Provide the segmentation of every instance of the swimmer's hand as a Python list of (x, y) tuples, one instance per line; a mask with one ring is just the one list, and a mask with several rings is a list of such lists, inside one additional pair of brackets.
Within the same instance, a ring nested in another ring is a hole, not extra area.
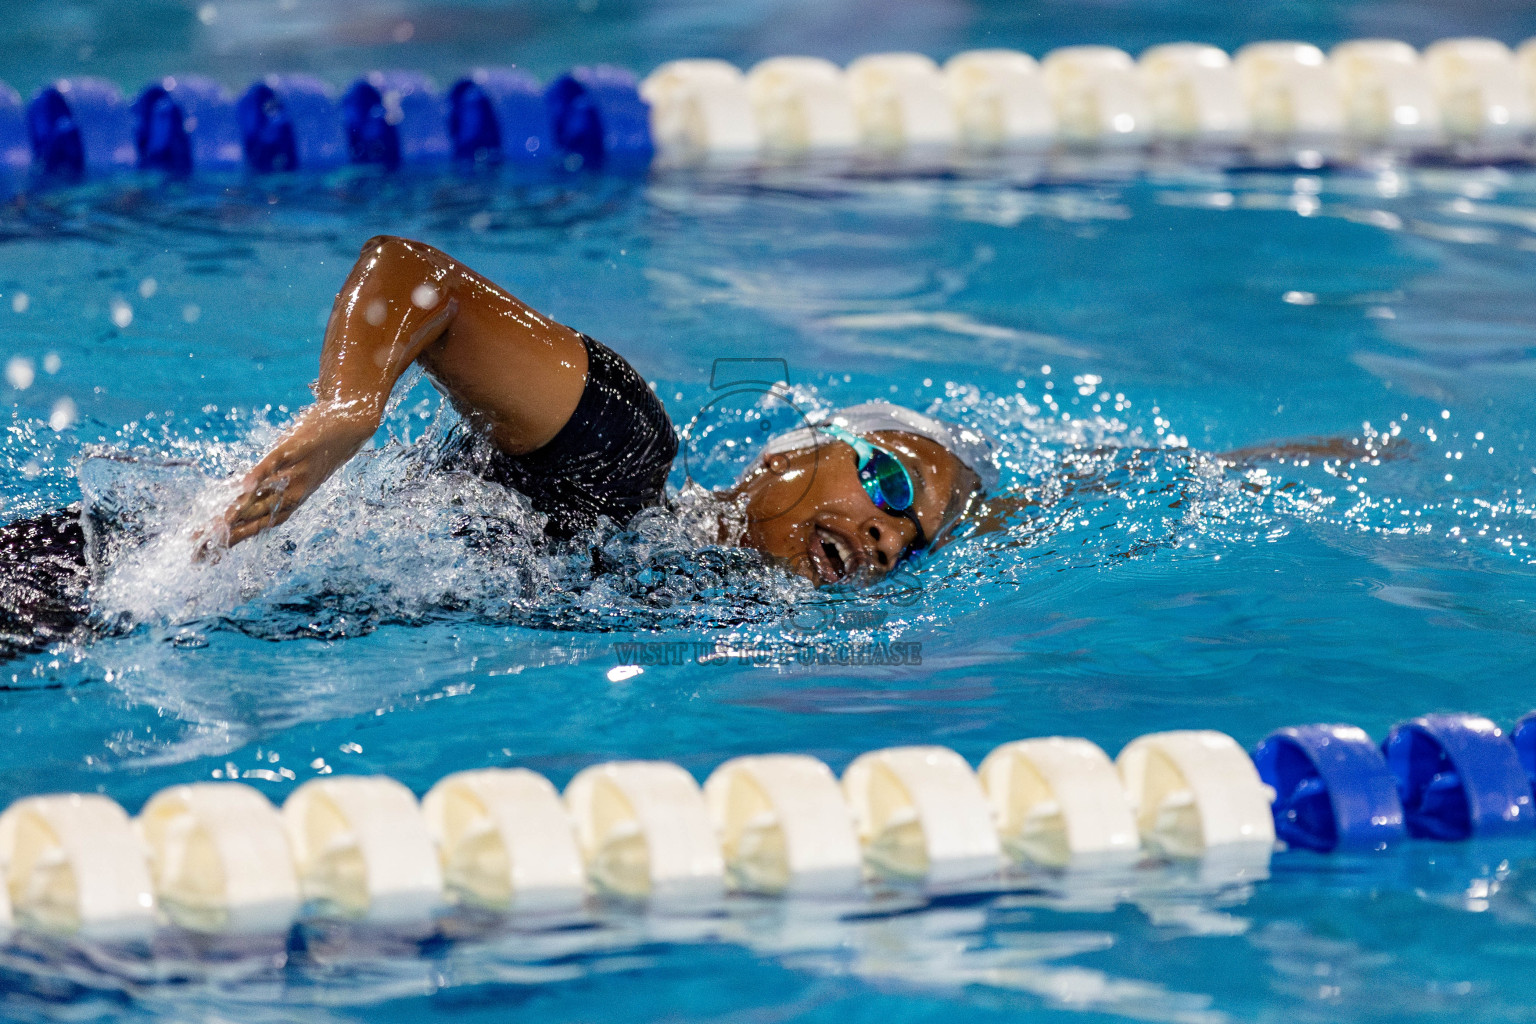
[(194, 534), (194, 561), (215, 561), (222, 550), (286, 521), (340, 466), (357, 453), (379, 427), (378, 409), (358, 403), (343, 405), (320, 403), (305, 410), (276, 445), (242, 480), (240, 494), (216, 521)]

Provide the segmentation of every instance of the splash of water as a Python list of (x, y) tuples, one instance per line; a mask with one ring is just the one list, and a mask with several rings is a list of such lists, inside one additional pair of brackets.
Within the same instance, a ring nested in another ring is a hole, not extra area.
[[(88, 449), (76, 468), (92, 542), (94, 619), (109, 632), (144, 629), (177, 643), (199, 643), (208, 630), (230, 630), (267, 640), (358, 637), (385, 625), (467, 620), (565, 632), (712, 630), (727, 648), (801, 639), (806, 616), (856, 635), (858, 621), (826, 610), (883, 601), (881, 627), (893, 636), (927, 620), (923, 606), (891, 597), (937, 588), (981, 591), (1044, 571), (1114, 565), (1160, 557), (1219, 557), (1226, 549), (1278, 541), (1301, 526), (1450, 543), (1471, 554), (1530, 557), (1526, 539), (1536, 512), (1523, 496), (1417, 495), (1414, 457), (1384, 465), (1371, 453), (1412, 433), (1397, 422), (1361, 431), (1358, 457), (1267, 459), (1237, 464), (1190, 448), (1167, 418), (1146, 418), (1118, 395), (1094, 415), (1068, 415), (1051, 395), (984, 395), (972, 387), (953, 386), (926, 411), (983, 428), (995, 439), (1003, 472), (1002, 494), (949, 550), (924, 558), (899, 580), (864, 592), (817, 591), (746, 550), (716, 544), (719, 506), (696, 484), (672, 492), (669, 504), (556, 546), (542, 538), (542, 519), (521, 496), (469, 474), (433, 470), (456, 421), (452, 411), (422, 403), (390, 411), (388, 440), (353, 459), (284, 526), (237, 546), (212, 564), (193, 561), (194, 538), (232, 499), (239, 471), (277, 435), (268, 415), (206, 412), (207, 424), (132, 424), (118, 435), (127, 447)], [(815, 387), (798, 387), (697, 427), (705, 450), (685, 468), (720, 487), (749, 464), (766, 427), (830, 407)], [(40, 433), (16, 425), (4, 450), (8, 461), (44, 454)]]

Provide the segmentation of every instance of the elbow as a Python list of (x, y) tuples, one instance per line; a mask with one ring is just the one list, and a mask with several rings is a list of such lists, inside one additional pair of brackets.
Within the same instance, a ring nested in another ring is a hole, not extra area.
[(439, 250), (425, 243), (394, 235), (378, 235), (369, 239), (362, 248), (357, 264), (358, 268), (374, 274), (383, 274), (386, 280), (398, 280), (403, 282), (411, 278), (431, 278), (439, 281), (455, 269), (454, 261)]
[(369, 238), (362, 246), (360, 250), (360, 256), (366, 257), (370, 255), (389, 256), (413, 251), (422, 244), (400, 236), (381, 234)]

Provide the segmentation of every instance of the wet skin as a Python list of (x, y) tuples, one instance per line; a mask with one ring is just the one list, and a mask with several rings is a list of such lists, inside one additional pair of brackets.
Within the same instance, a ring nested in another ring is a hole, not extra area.
[[(728, 495), (745, 495), (747, 530), (743, 542), (817, 584), (873, 582), (893, 569), (917, 538), (916, 528), (907, 518), (879, 509), (859, 483), (856, 454), (848, 444), (826, 438), (818, 447), (772, 455), (758, 464)], [(905, 465), (914, 483), (914, 510), (928, 538), (934, 538), (952, 513), (951, 503), (957, 495), (969, 493), (971, 472), (943, 447), (927, 438), (894, 431), (869, 433), (868, 439), (886, 448)]]
[[(513, 455), (530, 452), (552, 440), (573, 414), (586, 382), (587, 352), (576, 332), (536, 312), (503, 289), (429, 245), (390, 236), (370, 238), (337, 297), (325, 332), (314, 404), (301, 411), (267, 455), (242, 480), (239, 493), (220, 518), (199, 534), (196, 554), (201, 560), (287, 520), (324, 481), (363, 447), (378, 429), (392, 388), (411, 365), (418, 363), (465, 418), (483, 428), (494, 445)], [(818, 584), (873, 581), (892, 569), (917, 535), (910, 520), (878, 509), (859, 482), (855, 455), (849, 445), (829, 440), (817, 448), (774, 455), (722, 498), (745, 497), (748, 527), (742, 542)], [(914, 509), (929, 538), (936, 535), (969, 471), (936, 442), (897, 431), (869, 435), (894, 453), (914, 476)]]
[(412, 363), (419, 363), (463, 416), (483, 427), (496, 445), (511, 454), (527, 453), (552, 440), (574, 411), (585, 383), (587, 352), (576, 332), (539, 314), (502, 289), (429, 245), (382, 235), (367, 242), (334, 303), (322, 348), (315, 403), (302, 411), (271, 450), (243, 479), (239, 496), (199, 541), (200, 558), (286, 521), (325, 480), (363, 447), (378, 429), (392, 388)]

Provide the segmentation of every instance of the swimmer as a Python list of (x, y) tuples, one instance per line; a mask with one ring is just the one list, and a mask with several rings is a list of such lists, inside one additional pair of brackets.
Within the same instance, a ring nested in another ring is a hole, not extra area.
[[(365, 446), (379, 428), (395, 385), (410, 367), (418, 365), (463, 417), (439, 459), (442, 469), (471, 471), (522, 493), (544, 517), (551, 538), (570, 538), (606, 519), (623, 526), (641, 509), (660, 504), (679, 441), (661, 401), (629, 363), (602, 343), (534, 311), (505, 290), (428, 244), (381, 235), (368, 241), (335, 301), (324, 337), (314, 403), (300, 412), (268, 453), (240, 481), (238, 494), (220, 517), (194, 534), (194, 557), (202, 562), (287, 521), (326, 480)], [(997, 529), (1034, 503), (1025, 495), (995, 495), (997, 469), (987, 440), (976, 432), (886, 402), (871, 402), (842, 409), (825, 420), (771, 439), (735, 486), (712, 496), (721, 508), (718, 542), (748, 547), (817, 585), (874, 583), (913, 555), (936, 549), (969, 517), (978, 533)], [(78, 505), (0, 527), (0, 659), (34, 651), (75, 634), (87, 622), (89, 574)], [(1228, 466), (1289, 453), (1329, 453), (1340, 443), (1328, 440), (1244, 451), (1217, 460)]]
[[(418, 364), (468, 424), (462, 452), (449, 461), (454, 468), (470, 469), (522, 493), (548, 519), (547, 532), (558, 538), (574, 536), (605, 517), (622, 525), (643, 508), (660, 504), (679, 442), (662, 403), (633, 367), (604, 344), (540, 314), (498, 286), (428, 244), (387, 236), (369, 240), (336, 300), (325, 334), (314, 404), (302, 411), (270, 451), (243, 479), (240, 493), (219, 521), (198, 537), (198, 557), (206, 558), (284, 522), (340, 467), (374, 437), (398, 379)], [(997, 481), (989, 450), (979, 435), (900, 407), (870, 402), (774, 440), (737, 485), (716, 498), (740, 509), (744, 529), (719, 541), (745, 545), (817, 584), (869, 583), (885, 575), (906, 557), (940, 545), (967, 507)]]

